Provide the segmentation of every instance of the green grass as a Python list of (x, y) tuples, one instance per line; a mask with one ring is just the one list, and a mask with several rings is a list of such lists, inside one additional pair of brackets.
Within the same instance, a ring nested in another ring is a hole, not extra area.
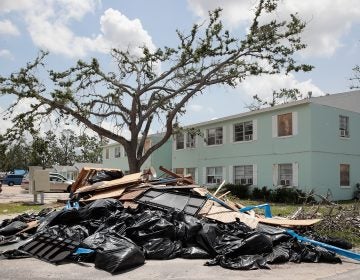
[(51, 208), (58, 207), (61, 205), (57, 204), (35, 205), (27, 205), (23, 203), (3, 203), (5, 204), (0, 204), (0, 215), (19, 214), (27, 212), (38, 212), (43, 209), (46, 208)]

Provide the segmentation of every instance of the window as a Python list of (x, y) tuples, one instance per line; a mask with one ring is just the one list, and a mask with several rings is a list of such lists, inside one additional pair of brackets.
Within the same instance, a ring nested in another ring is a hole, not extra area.
[(196, 181), (196, 168), (186, 168), (186, 174), (190, 174), (193, 180)]
[(253, 123), (252, 121), (248, 121), (248, 122), (239, 123), (234, 125), (234, 142), (243, 141), (249, 141), (253, 139)]
[(281, 185), (288, 186), (292, 185), (293, 175), (293, 170), (291, 162), (290, 164), (279, 164), (278, 169), (279, 170), (278, 185)]
[(288, 113), (286, 114), (279, 115), (277, 116), (278, 126), (278, 135), (279, 137), (284, 136), (289, 136), (293, 134), (292, 115), (292, 113)]
[(240, 184), (244, 185), (249, 184), (253, 184), (253, 165), (242, 165), (240, 166), (234, 166), (234, 183), (236, 184)]
[(219, 184), (221, 183), (223, 179), (222, 178), (222, 167), (207, 167), (206, 170), (206, 177), (207, 175), (206, 182), (209, 184)]
[(179, 133), (177, 134), (176, 135), (176, 150), (183, 149), (184, 149), (184, 135), (183, 133)]
[(115, 147), (114, 152), (114, 156), (115, 158), (119, 158), (121, 155), (121, 147), (119, 146), (120, 147)]
[(340, 137), (348, 138), (349, 136), (349, 118), (348, 116), (344, 116), (340, 115), (339, 118), (339, 125)]
[(195, 148), (196, 144), (196, 135), (189, 133), (187, 133), (186, 136), (186, 147), (189, 148)]
[(184, 173), (184, 168), (174, 168), (174, 173), (176, 173), (178, 175), (183, 175)]
[(350, 186), (350, 165), (348, 164), (340, 164), (340, 186)]
[(109, 159), (109, 148), (106, 148), (105, 151), (105, 159)]
[(223, 143), (223, 129), (222, 127), (219, 127), (215, 128), (207, 129), (207, 145), (219, 145)]

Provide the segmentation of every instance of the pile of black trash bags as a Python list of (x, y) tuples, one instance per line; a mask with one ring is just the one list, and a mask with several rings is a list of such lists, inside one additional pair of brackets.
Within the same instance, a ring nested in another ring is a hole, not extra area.
[[(255, 231), (239, 221), (227, 224), (217, 223), (187, 215), (181, 212), (153, 209), (139, 205), (137, 209), (124, 208), (120, 201), (113, 199), (105, 199), (96, 201), (78, 209), (73, 208), (50, 212), (45, 211), (39, 213), (40, 223), (31, 239), (38, 234), (46, 233), (50, 235), (73, 240), (80, 243), (80, 247), (94, 249), (91, 254), (71, 255), (69, 261), (84, 262), (94, 262), (96, 268), (102, 269), (114, 274), (134, 268), (144, 264), (146, 259), (170, 259), (175, 258), (198, 259), (207, 259), (205, 265), (210, 266), (219, 265), (227, 269), (249, 270), (262, 268), (269, 269), (269, 264), (275, 264), (289, 262), (317, 262), (340, 263), (341, 261), (335, 254), (325, 249), (308, 244), (299, 243), (280, 228), (260, 225)], [(7, 220), (0, 225), (0, 235), (4, 233), (4, 229), (20, 219)], [(3, 253), (3, 257), (13, 258), (27, 255), (17, 251), (10, 253)]]

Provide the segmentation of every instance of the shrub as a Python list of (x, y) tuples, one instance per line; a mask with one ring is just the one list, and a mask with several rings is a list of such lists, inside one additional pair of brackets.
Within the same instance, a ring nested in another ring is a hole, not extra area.
[(231, 192), (231, 194), (241, 199), (248, 199), (250, 194), (249, 193), (249, 187), (250, 185), (232, 184), (226, 184), (224, 187), (226, 190)]
[[(300, 204), (305, 202), (306, 197), (306, 193), (293, 187), (280, 187), (273, 189), (269, 189), (265, 186), (261, 188), (254, 187), (250, 195), (249, 195), (251, 199), (257, 200), (261, 200), (269, 202), (287, 203), (292, 204)], [(311, 198), (306, 201), (311, 203), (315, 199)]]

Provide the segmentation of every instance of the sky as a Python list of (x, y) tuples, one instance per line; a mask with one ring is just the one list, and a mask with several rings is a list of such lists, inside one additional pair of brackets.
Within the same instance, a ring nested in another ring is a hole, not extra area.
[[(88, 60), (95, 56), (104, 66), (109, 64), (109, 49), (113, 48), (126, 49), (130, 47), (136, 52), (138, 46), (145, 44), (151, 49), (167, 46), (177, 46), (176, 28), (186, 33), (194, 23), (203, 22), (207, 17), (209, 11), (219, 7), (223, 8), (222, 17), (224, 25), (231, 33), (241, 35), (245, 34), (253, 15), (255, 0), (151, 0), (5, 0), (0, 0), (0, 75), (6, 76), (33, 60), (41, 49), (51, 52), (46, 61), (48, 68), (61, 71), (73, 66), (78, 59)], [(187, 113), (180, 121), (185, 125), (247, 111), (246, 106), (252, 103), (252, 96), (256, 94), (265, 99), (271, 96), (272, 91), (282, 88), (298, 88), (304, 96), (311, 90), (313, 96), (350, 91), (352, 68), (360, 63), (360, 0), (282, 0), (276, 16), (280, 18), (291, 13), (296, 13), (308, 24), (302, 36), (307, 48), (295, 57), (299, 62), (310, 64), (315, 67), (312, 72), (286, 75), (282, 74), (271, 76), (250, 77), (235, 88), (213, 87), (204, 94), (193, 99), (187, 106)], [(12, 101), (11, 97), (0, 97), (0, 114)], [(0, 133), (12, 124), (7, 121), (1, 120)], [(21, 104), (25, 109), (27, 104)]]

